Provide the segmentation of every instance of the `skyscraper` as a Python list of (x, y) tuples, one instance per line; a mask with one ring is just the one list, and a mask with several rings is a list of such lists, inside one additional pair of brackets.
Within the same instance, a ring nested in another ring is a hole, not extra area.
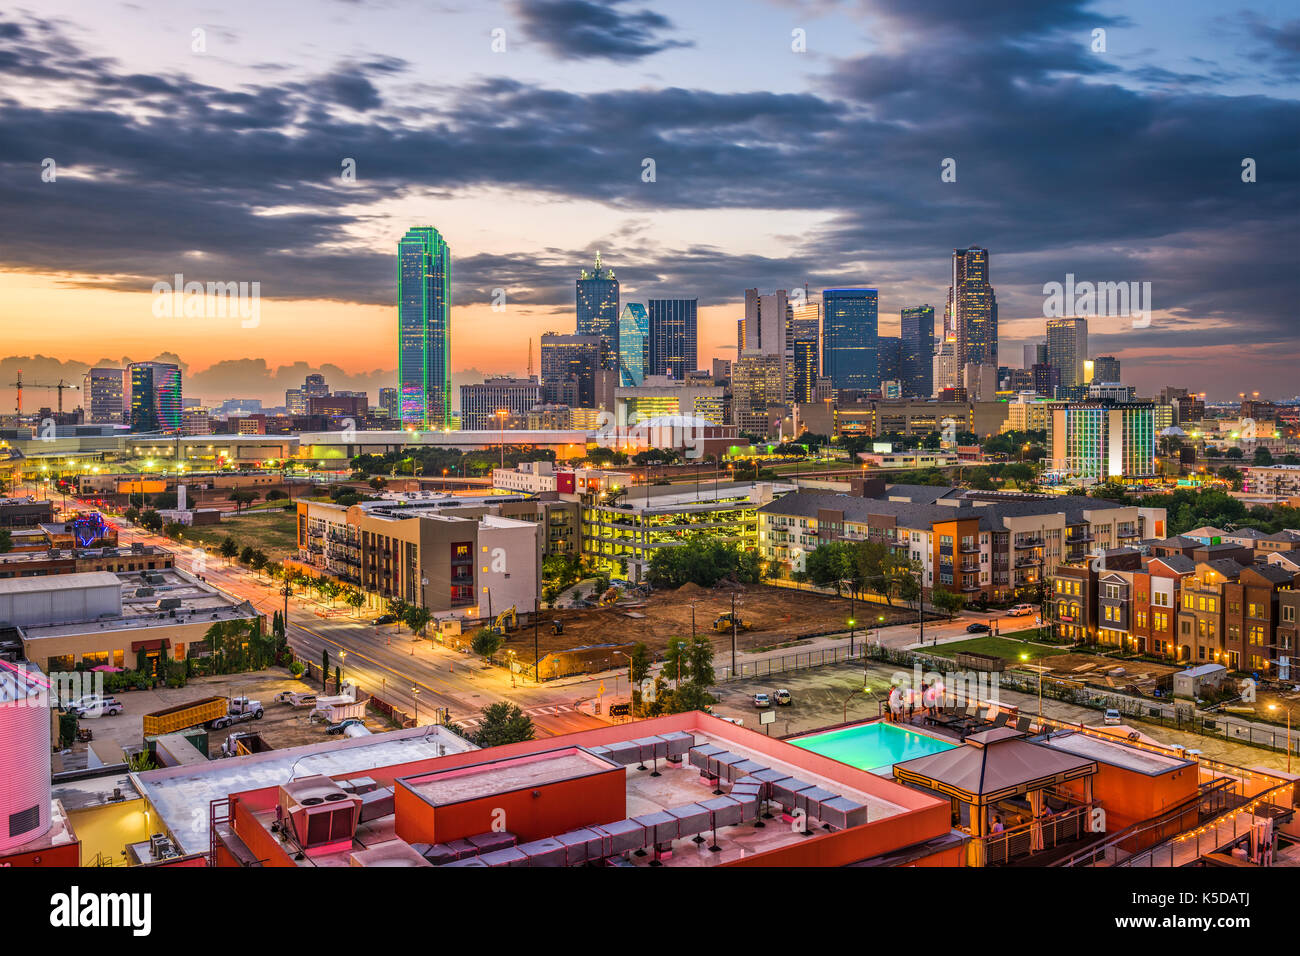
[(934, 394), (933, 365), (935, 322), (935, 312), (933, 306), (925, 305), (918, 307), (902, 309), (900, 321), (900, 372), (904, 397), (929, 398)]
[(1060, 387), (1072, 387), (1084, 384), (1084, 362), (1087, 356), (1087, 320), (1081, 317), (1065, 317), (1046, 320), (1047, 340), (1047, 363), (1060, 371)]
[(129, 374), (125, 369), (100, 367), (88, 370), (84, 377), (83, 390), (83, 399), (86, 422), (98, 424), (124, 424), (128, 423), (131, 391)]
[(616, 369), (619, 355), (620, 287), (613, 271), (602, 267), (601, 255), (597, 251), (593, 271), (581, 270), (576, 285), (577, 334), (587, 336), (598, 336), (602, 339), (601, 356), (602, 368)]
[(597, 374), (601, 367), (601, 359), (604, 337), (593, 335), (568, 335), (549, 332), (541, 336), (541, 371), (542, 401), (547, 404), (564, 404), (576, 407), (593, 408), (597, 405)]
[(650, 374), (670, 376), (679, 381), (684, 381), (687, 373), (697, 368), (697, 320), (698, 300), (694, 298), (651, 298), (647, 303), (650, 344), (649, 353)]
[(828, 289), (823, 291), (823, 374), (830, 378), (835, 389), (852, 389), (871, 390), (879, 387), (879, 373), (877, 357), (878, 319), (878, 294), (876, 289)]
[(400, 406), (398, 389), (390, 387), (380, 387), (378, 395), (378, 406), (382, 413), (388, 418), (395, 421), (400, 419)]
[(450, 365), (450, 307), (451, 255), (449, 247), (437, 230), (431, 226), (412, 227), (398, 243), (398, 370), (402, 424), (425, 428), (442, 428), (450, 425), (452, 412)]
[(624, 308), (620, 317), (618, 338), (619, 352), (619, 384), (623, 387), (636, 387), (643, 384), (649, 365), (649, 318), (645, 306), (639, 303), (630, 303)]
[(484, 430), (504, 428), (510, 416), (522, 416), (541, 403), (541, 386), (533, 379), (489, 378), (482, 384), (469, 384), (460, 386), (460, 430)]
[(961, 369), (968, 365), (998, 365), (998, 318), (995, 292), (989, 281), (989, 259), (987, 250), (979, 247), (954, 250), (952, 257), (952, 275), (945, 315), (946, 337), (955, 338), (957, 366)]
[(813, 401), (820, 370), (821, 303), (808, 302), (802, 306), (792, 307), (790, 372), (789, 377), (789, 401), (796, 403), (809, 403)]
[(1113, 383), (1122, 382), (1121, 373), (1121, 361), (1113, 356), (1106, 356), (1097, 356), (1094, 360), (1093, 381), (1101, 383)]
[(176, 364), (145, 362), (131, 364), (129, 368), (131, 387), (130, 427), (132, 432), (170, 432), (179, 430), (182, 423), (182, 390), (180, 369)]

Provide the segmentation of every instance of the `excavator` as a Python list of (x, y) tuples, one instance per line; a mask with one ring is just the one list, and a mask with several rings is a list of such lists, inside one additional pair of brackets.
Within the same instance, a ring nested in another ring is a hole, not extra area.
[(493, 631), (499, 633), (504, 634), (517, 629), (518, 625), (515, 606), (512, 606), (497, 615), (492, 626)]
[(598, 602), (599, 606), (606, 607), (614, 604), (621, 598), (621, 591), (616, 587), (610, 587), (607, 591), (602, 594)]

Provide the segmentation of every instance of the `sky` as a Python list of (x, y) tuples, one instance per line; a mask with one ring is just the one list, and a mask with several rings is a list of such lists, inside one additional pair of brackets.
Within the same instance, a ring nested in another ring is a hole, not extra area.
[[(1286, 399), (1300, 393), (1300, 107), (1300, 13), (1292, 3), (1041, 0), (809, 0), (606, 0), (332, 0), (135, 3), (46, 0), (0, 14), (0, 406), (12, 409), (12, 382), (78, 381), (88, 365), (161, 358), (183, 364), (187, 397), (256, 397), (274, 405), (310, 371), (324, 371), (333, 388), (376, 390), (396, 380), (396, 241), (412, 225), (436, 225), (452, 247), (452, 365), (458, 382), (525, 371), (543, 332), (574, 330), (574, 278), (599, 252), (621, 280), (623, 303), (661, 294), (699, 297), (699, 362), (732, 355), (745, 289), (877, 287), (883, 334), (897, 333), (899, 309), (929, 303), (942, 314), (953, 248), (986, 246), (1000, 309), (1001, 363), (1018, 367), (1023, 343), (1042, 339), (1046, 282), (1150, 282), (1150, 322), (1114, 315), (1090, 320), (1090, 352), (1120, 357), (1125, 380), (1147, 395), (1168, 383), (1226, 399), (1246, 390)], [(179, 273), (188, 281), (259, 283), (258, 318), (156, 316), (154, 285)], [(33, 390), (25, 404), (52, 404), (53, 392)]]

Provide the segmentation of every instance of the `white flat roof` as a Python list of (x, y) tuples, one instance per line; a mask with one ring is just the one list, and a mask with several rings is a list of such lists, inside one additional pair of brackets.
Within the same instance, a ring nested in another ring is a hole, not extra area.
[(104, 587), (120, 587), (122, 582), (115, 573), (104, 571), (96, 571), (57, 575), (46, 575), (0, 579), (0, 594), (33, 593)]
[(319, 743), (242, 757), (214, 760), (204, 765), (165, 768), (133, 775), (138, 790), (151, 802), (185, 854), (209, 850), (208, 810), (210, 801), (226, 799), (230, 794), (280, 785), (293, 779), (318, 774), (333, 776), (348, 774), (359, 775), (377, 769), (475, 749), (474, 745), (440, 726), (430, 725), (356, 738), (333, 739)]

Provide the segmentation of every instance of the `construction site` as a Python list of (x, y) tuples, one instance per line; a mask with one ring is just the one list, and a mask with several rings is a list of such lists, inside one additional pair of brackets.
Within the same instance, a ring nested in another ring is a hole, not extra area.
[[(626, 598), (606, 606), (542, 611), (538, 635), (538, 649), (543, 661), (548, 655), (583, 648), (646, 644), (653, 656), (660, 657), (672, 637), (710, 636), (717, 651), (730, 650), (732, 637), (731, 612), (735, 607), (737, 647), (745, 651), (760, 651), (827, 634), (848, 632), (851, 612), (858, 632), (881, 623), (887, 625), (914, 618), (916, 611), (902, 606), (892, 607), (826, 595), (819, 592), (760, 585), (734, 585), (709, 589), (688, 583), (679, 588)], [(515, 651), (519, 660), (532, 666), (534, 643), (533, 627), (525, 626), (508, 634), (504, 649)]]

